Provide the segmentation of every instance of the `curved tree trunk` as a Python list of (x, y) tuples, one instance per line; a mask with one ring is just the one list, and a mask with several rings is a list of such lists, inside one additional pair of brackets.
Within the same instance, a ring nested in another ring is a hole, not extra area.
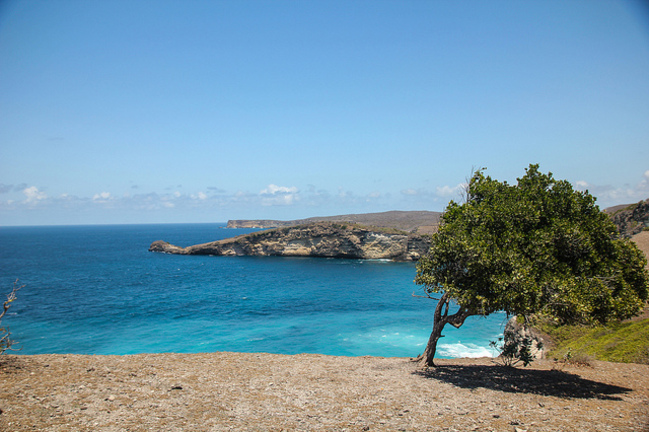
[(462, 307), (454, 314), (449, 316), (448, 313), (451, 298), (445, 292), (438, 302), (435, 310), (433, 328), (426, 348), (424, 352), (418, 359), (424, 367), (434, 367), (434, 358), (436, 351), (438, 340), (443, 337), (442, 330), (446, 324), (450, 324), (458, 329), (462, 325), (467, 317), (476, 314)]

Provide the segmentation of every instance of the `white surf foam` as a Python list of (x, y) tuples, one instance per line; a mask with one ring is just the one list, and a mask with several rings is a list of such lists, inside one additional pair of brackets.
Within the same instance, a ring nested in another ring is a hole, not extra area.
[(493, 355), (488, 348), (474, 344), (469, 343), (465, 344), (460, 342), (452, 344), (442, 344), (438, 346), (438, 351), (441, 356), (455, 358), (459, 358), (466, 357), (470, 358), (485, 357), (493, 357)]

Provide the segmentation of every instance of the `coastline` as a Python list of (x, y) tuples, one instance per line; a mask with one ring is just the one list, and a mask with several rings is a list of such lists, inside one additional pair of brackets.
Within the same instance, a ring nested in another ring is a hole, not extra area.
[(0, 429), (16, 431), (38, 430), (61, 431), (77, 430), (128, 431), (161, 430), (169, 431), (274, 430), (393, 430), (426, 431), (458, 430), (539, 431), (597, 430), (644, 431), (649, 425), (649, 365), (594, 362), (592, 367), (563, 366), (559, 371), (555, 362), (540, 359), (527, 368), (504, 368), (487, 358), (438, 360), (440, 367), (424, 371), (408, 358), (342, 357), (309, 354), (287, 355), (216, 352), (201, 354), (142, 354), (123, 356), (63, 355), (3, 355), (0, 359)]

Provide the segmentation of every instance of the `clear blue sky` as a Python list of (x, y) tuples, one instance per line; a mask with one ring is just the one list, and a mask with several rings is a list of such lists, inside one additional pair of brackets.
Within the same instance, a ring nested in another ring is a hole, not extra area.
[(293, 218), (393, 210), (442, 210), (474, 168), (485, 167), (491, 177), (514, 182), (531, 162), (595, 195), (601, 207), (649, 199), (649, 6), (643, 1), (475, 1), (245, 1), (37, 1), (1, 1), (0, 6), (0, 225), (192, 222), (213, 222), (249, 218)]

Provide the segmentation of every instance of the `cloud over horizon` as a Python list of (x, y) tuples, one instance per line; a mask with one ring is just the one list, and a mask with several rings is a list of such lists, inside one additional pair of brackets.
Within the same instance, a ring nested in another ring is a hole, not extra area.
[(634, 203), (649, 198), (649, 169), (643, 173), (641, 177), (635, 185), (626, 185), (622, 187), (615, 187), (611, 185), (605, 185), (595, 184), (582, 180), (576, 181), (574, 186), (576, 190), (587, 191), (597, 198), (598, 203), (605, 208), (613, 205), (628, 204)]
[[(402, 189), (396, 197), (389, 192), (375, 191), (360, 194), (340, 187), (335, 193), (310, 184), (302, 191), (296, 186), (284, 186), (271, 183), (256, 193), (239, 190), (233, 192), (212, 186), (196, 191), (188, 192), (168, 187), (163, 193), (153, 192), (132, 193), (136, 190), (132, 188), (122, 194), (105, 190), (85, 196), (64, 193), (56, 195), (46, 193), (47, 188), (22, 183), (16, 185), (0, 184), (0, 224), (7, 225), (21, 224), (25, 215), (40, 212), (44, 215), (71, 210), (82, 216), (97, 218), (96, 214), (110, 214), (121, 212), (140, 215), (140, 219), (146, 221), (161, 215), (180, 214), (187, 221), (241, 216), (255, 218), (295, 218), (322, 215), (383, 211), (399, 209), (441, 211), (449, 199), (458, 200), (467, 183), (438, 186), (432, 190), (423, 188)], [(596, 197), (601, 208), (631, 203), (649, 198), (649, 170), (645, 170), (636, 184), (617, 188), (609, 185), (599, 185), (580, 180), (574, 182), (575, 190), (587, 191)], [(87, 223), (95, 223), (89, 219)]]
[(294, 186), (289, 187), (279, 186), (270, 183), (265, 189), (261, 190), (259, 194), (262, 198), (261, 205), (266, 206), (291, 205), (300, 200), (300, 196), (298, 188)]

